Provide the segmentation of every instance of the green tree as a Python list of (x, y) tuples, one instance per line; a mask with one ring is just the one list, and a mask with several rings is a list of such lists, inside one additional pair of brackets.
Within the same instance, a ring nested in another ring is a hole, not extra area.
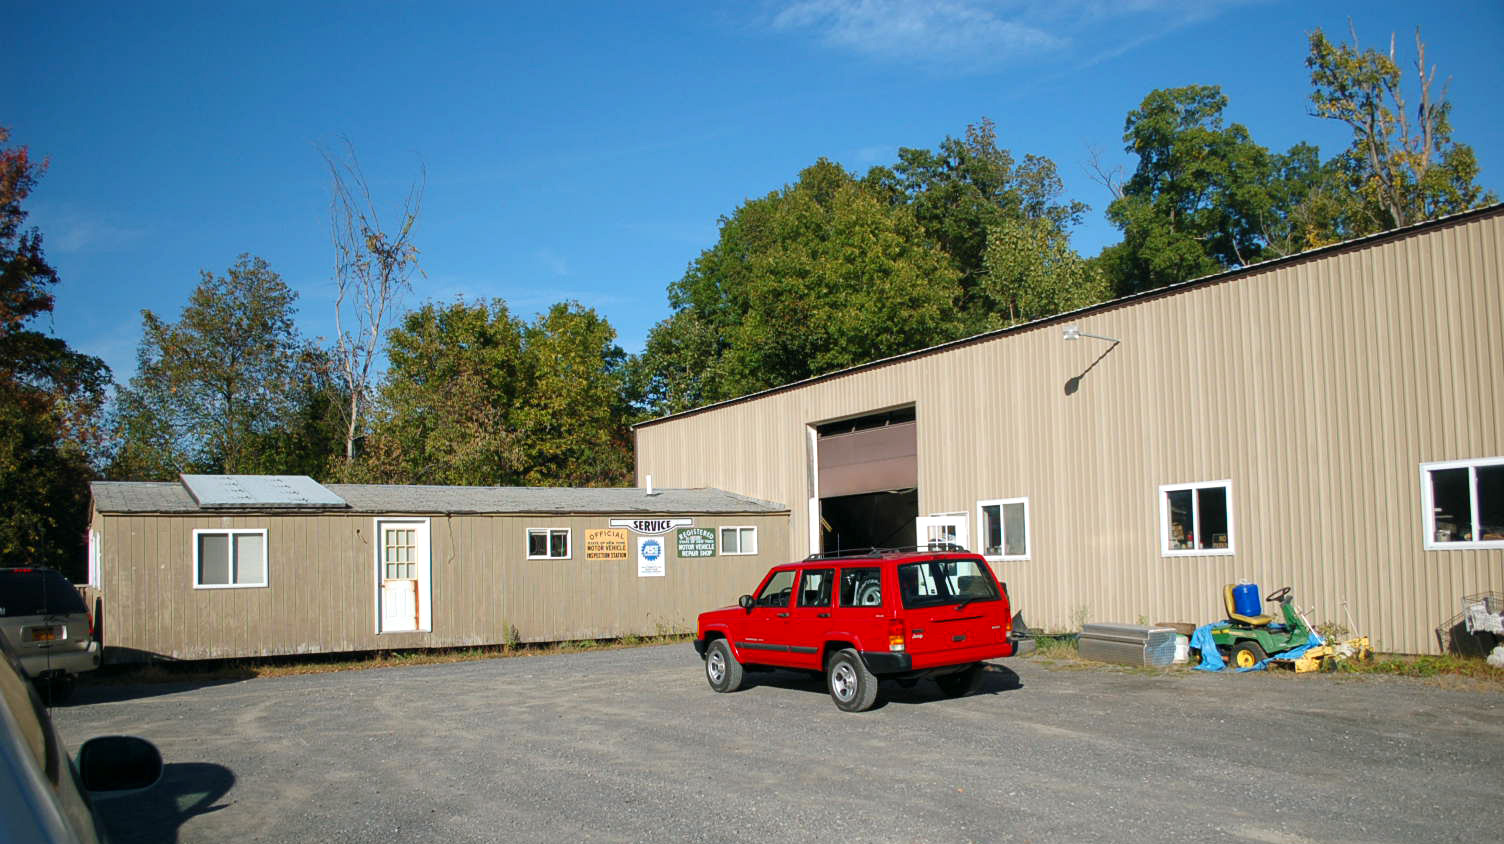
[(1110, 296), (1111, 286), (1098, 266), (1081, 258), (1069, 245), (1068, 238), (1058, 225), (1043, 219), (1007, 220), (991, 228), (984, 257), (984, 273), (980, 287), (982, 295), (992, 304), (997, 327), (1043, 318), (1103, 301)]
[(897, 163), (891, 168), (872, 168), (863, 182), (878, 194), (909, 205), (925, 233), (952, 257), (963, 292), (958, 304), (967, 314), (981, 318), (988, 312), (988, 305), (980, 296), (980, 283), (984, 274), (989, 231), (1004, 223), (1031, 220), (1046, 221), (1062, 234), (1089, 209), (1083, 202), (1059, 200), (1063, 187), (1054, 163), (1048, 158), (1026, 154), (1020, 162), (1009, 150), (998, 147), (995, 123), (985, 117), (977, 124), (968, 126), (962, 138), (946, 137), (936, 149), (900, 148)]
[(1355, 207), (1325, 215), (1340, 222), (1332, 237), (1358, 236), (1465, 210), (1494, 201), (1475, 181), (1480, 168), (1472, 147), (1452, 141), (1451, 110), (1444, 84), (1438, 98), (1433, 98), (1436, 69), (1425, 64), (1425, 47), (1417, 27), (1415, 71), (1417, 103), (1408, 104), (1403, 72), (1397, 60), (1393, 34), (1386, 54), (1373, 49), (1360, 50), (1355, 31), (1350, 44), (1332, 44), (1319, 28), (1310, 35), (1306, 66), (1311, 70), (1313, 116), (1345, 122), (1354, 134), (1348, 162), (1338, 170), (1349, 177), (1341, 187)]
[(525, 484), (549, 486), (618, 486), (629, 482), (632, 470), (631, 445), (626, 427), (628, 409), (622, 397), (622, 370), (626, 355), (615, 343), (616, 331), (594, 311), (573, 301), (554, 305), (526, 328), (523, 361), (526, 387), (514, 410)]
[(1195, 86), (1152, 91), (1125, 119), (1125, 149), (1138, 157), (1138, 166), (1108, 210), (1108, 218), (1123, 231), (1124, 241), (1104, 251), (1101, 262), (1119, 295), (1154, 288), (1270, 258), (1298, 246), (1290, 216), (1318, 177), (1317, 149), (1301, 143), (1282, 156), (1254, 142), (1242, 124), (1224, 125), (1223, 114), (1228, 102), (1218, 86)]
[(53, 566), (77, 581), (84, 573), (84, 541), (88, 504), (88, 482), (93, 475), (89, 459), (102, 442), (98, 421), (110, 372), (101, 360), (71, 350), (64, 341), (36, 330), (32, 325), (53, 310), (52, 287), (60, 280), (46, 260), (39, 231), (23, 227), (27, 215), (22, 206), (46, 165), (32, 162), (26, 147), (5, 147), (10, 131), (0, 126), (0, 430), (6, 433), (0, 437), (0, 561)]
[(797, 183), (745, 203), (721, 223), (718, 244), (704, 251), (668, 290), (674, 314), (655, 328), (629, 382), (650, 399), (652, 412), (728, 398), (960, 337), (967, 323), (954, 307), (960, 297), (959, 276), (947, 255), (927, 237), (907, 204), (895, 204), (836, 164), (823, 159), (801, 172)]
[(625, 354), (614, 344), (615, 330), (592, 310), (575, 303), (557, 303), (529, 325), (511, 315), (501, 299), (485, 303), (427, 304), (407, 314), (387, 335), (390, 364), (377, 397), (374, 427), (361, 460), (352, 466), (351, 479), (383, 482), (476, 485), (610, 486), (629, 481), (630, 455), (620, 371)]
[(118, 449), (110, 475), (126, 479), (170, 478), (181, 472), (259, 473), (281, 470), (267, 443), (285, 433), (287, 421), (301, 410), (296, 399), (311, 383), (318, 358), (299, 337), (293, 319), (297, 295), (262, 259), (244, 254), (222, 277), (205, 271), (177, 321), (169, 323), (148, 310), (143, 312), (143, 337), (138, 348), (138, 374), (117, 395), (116, 422)]
[(523, 473), (521, 450), (509, 416), (524, 391), (523, 344), (524, 323), (511, 315), (501, 299), (485, 303), (456, 302), (442, 306), (430, 302), (406, 314), (387, 336), (389, 365), (375, 402), (374, 424), (362, 460), (355, 464), (356, 479), (400, 483), (471, 485), (511, 485), (519, 482)]

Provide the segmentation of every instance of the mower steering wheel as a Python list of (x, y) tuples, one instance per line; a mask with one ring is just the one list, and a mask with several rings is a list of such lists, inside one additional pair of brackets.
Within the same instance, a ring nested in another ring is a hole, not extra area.
[(1266, 596), (1265, 600), (1268, 602), (1277, 602), (1282, 600), (1291, 590), (1291, 586), (1286, 586), (1281, 589), (1275, 591)]

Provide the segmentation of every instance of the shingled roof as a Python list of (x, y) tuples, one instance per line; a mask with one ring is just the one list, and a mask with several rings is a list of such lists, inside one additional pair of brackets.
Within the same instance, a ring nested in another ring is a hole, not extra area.
[[(641, 488), (474, 487), (402, 485), (325, 484), (326, 488), (348, 503), (348, 508), (311, 509), (304, 507), (292, 512), (407, 514), (436, 513), (453, 514), (557, 514), (773, 513), (788, 512), (787, 506), (712, 488), (656, 489), (651, 497)], [(96, 508), (102, 513), (225, 513), (225, 508), (203, 509), (178, 482), (94, 482), (90, 486)], [(278, 512), (276, 507), (248, 507), (242, 512)]]

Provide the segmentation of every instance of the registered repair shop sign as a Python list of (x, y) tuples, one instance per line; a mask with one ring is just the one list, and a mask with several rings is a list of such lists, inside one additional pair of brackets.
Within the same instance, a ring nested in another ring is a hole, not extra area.
[(715, 556), (716, 546), (715, 533), (709, 528), (681, 528), (676, 533), (677, 552), (680, 558), (699, 558)]
[(638, 554), (638, 577), (661, 577), (666, 575), (665, 560), (665, 544), (662, 537), (652, 536), (639, 536), (637, 540)]

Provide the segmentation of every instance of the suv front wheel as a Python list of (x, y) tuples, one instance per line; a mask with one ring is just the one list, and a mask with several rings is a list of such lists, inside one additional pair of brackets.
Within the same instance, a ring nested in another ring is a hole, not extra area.
[(743, 681), (743, 667), (737, 660), (725, 638), (718, 638), (711, 642), (707, 649), (705, 663), (707, 680), (713, 690), (724, 693), (736, 691), (741, 688)]
[(871, 708), (875, 701), (878, 689), (878, 679), (867, 667), (856, 650), (848, 648), (836, 652), (827, 663), (826, 677), (830, 695), (839, 709), (849, 712), (860, 712)]

